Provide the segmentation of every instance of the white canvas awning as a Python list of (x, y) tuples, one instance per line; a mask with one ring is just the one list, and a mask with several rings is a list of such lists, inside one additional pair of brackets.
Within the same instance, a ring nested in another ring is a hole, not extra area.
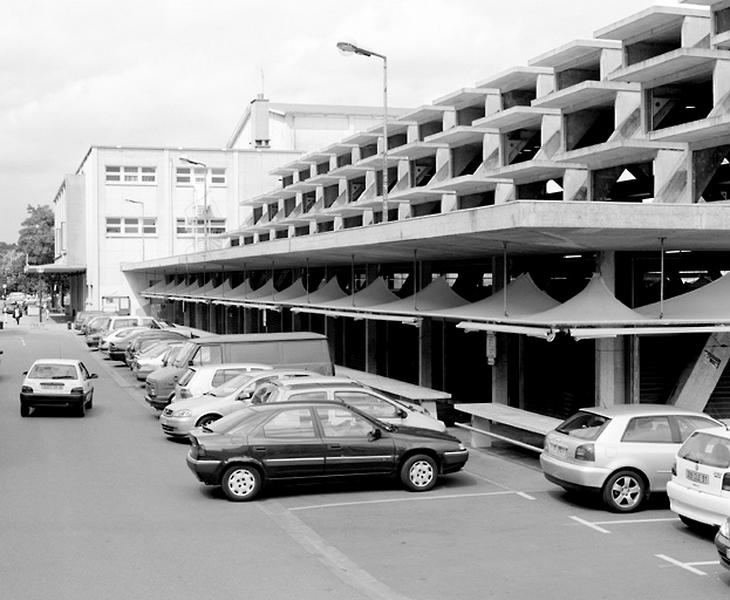
[(297, 307), (303, 307), (316, 306), (346, 297), (347, 295), (340, 287), (336, 277), (332, 277), (330, 280), (320, 285), (316, 291), (307, 293), (306, 291), (300, 296), (288, 299), (279, 298), (277, 302), (282, 306)]
[(331, 316), (355, 316), (348, 313), (357, 312), (369, 307), (399, 300), (397, 296), (389, 290), (385, 281), (382, 277), (378, 277), (367, 287), (354, 294), (324, 302), (314, 303), (310, 301), (309, 305), (292, 308), (292, 312), (304, 312), (314, 314), (327, 314)]

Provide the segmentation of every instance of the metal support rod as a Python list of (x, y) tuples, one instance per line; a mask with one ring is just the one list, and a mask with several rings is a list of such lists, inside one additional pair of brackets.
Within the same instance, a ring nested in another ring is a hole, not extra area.
[(659, 319), (663, 318), (664, 291), (664, 276), (665, 268), (664, 264), (665, 256), (664, 246), (665, 242), (665, 238), (661, 236), (660, 241), (660, 304)]
[(388, 109), (387, 86), (387, 57), (381, 56), (383, 60), (383, 105), (384, 109), (383, 120), (383, 134), (384, 138), (383, 151), (383, 192), (382, 196), (383, 208), (383, 222), (386, 223), (389, 221), (388, 212), (388, 189), (389, 185), (388, 176), (388, 160), (387, 156), (388, 150)]
[(507, 242), (503, 242), (503, 306), (504, 316), (507, 317), (508, 315), (508, 305), (507, 282), (508, 273), (507, 262)]

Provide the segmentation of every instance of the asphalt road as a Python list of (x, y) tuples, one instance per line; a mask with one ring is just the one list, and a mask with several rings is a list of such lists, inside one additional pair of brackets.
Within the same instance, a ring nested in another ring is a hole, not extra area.
[[(218, 491), (199, 484), (185, 466), (186, 444), (164, 438), (155, 415), (143, 402), (141, 389), (126, 368), (88, 351), (80, 338), (59, 325), (38, 326), (33, 319), (22, 319), (20, 328), (10, 323), (0, 334), (0, 348), (4, 350), (0, 371), (0, 595), (3, 600), (250, 598), (256, 599), (381, 600), (632, 598), (674, 600), (689, 598), (726, 599), (730, 591), (730, 575), (718, 563), (712, 540), (687, 531), (667, 508), (666, 498), (657, 498), (646, 511), (626, 516), (608, 513), (593, 501), (569, 497), (543, 479), (535, 458), (510, 451), (473, 452), (465, 472), (448, 477), (431, 492), (415, 495), (388, 481), (344, 485), (276, 486), (252, 504), (228, 503)], [(99, 374), (93, 408), (84, 419), (49, 410), (21, 420), (17, 397), (23, 374), (35, 357), (82, 357), (91, 371)]]

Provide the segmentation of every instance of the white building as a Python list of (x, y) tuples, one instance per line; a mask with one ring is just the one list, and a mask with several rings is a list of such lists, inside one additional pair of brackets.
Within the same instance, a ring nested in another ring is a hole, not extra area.
[[(249, 216), (250, 208), (239, 205), (242, 199), (262, 194), (276, 185), (280, 176), (271, 171), (312, 149), (318, 148), (381, 121), (383, 117), (382, 107), (306, 105), (272, 103), (260, 97), (250, 103), (224, 148), (193, 148), (92, 146), (74, 173), (66, 176), (54, 199), (55, 235), (55, 264), (33, 267), (36, 272), (67, 272), (71, 274), (71, 305), (74, 310), (97, 309), (140, 311), (145, 300), (133, 292), (142, 282), (130, 282), (120, 269), (120, 263), (183, 255), (218, 247), (222, 241), (216, 235), (235, 228)], [(390, 109), (391, 116), (403, 114), (404, 110)]]

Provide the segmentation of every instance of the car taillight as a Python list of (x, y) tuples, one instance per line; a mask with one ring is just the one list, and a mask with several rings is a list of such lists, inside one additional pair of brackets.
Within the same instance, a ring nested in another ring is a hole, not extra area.
[(676, 461), (672, 463), (671, 472), (672, 476), (676, 476), (677, 472), (676, 463)]
[(722, 486), (722, 490), (725, 491), (730, 491), (730, 473), (725, 473), (723, 477)]
[(23, 385), (25, 386), (22, 386), (21, 391), (23, 393), (33, 393), (33, 391), (32, 387)]
[(183, 398), (190, 398), (192, 397), (192, 393), (187, 389), (186, 388), (182, 388), (181, 390), (180, 388), (180, 397)]
[(575, 460), (591, 461), (591, 462), (595, 461), (595, 453), (594, 444), (584, 444), (577, 447), (575, 451)]
[(75, 394), (80, 394), (84, 392), (84, 391), (83, 387), (75, 387), (70, 390), (70, 393)]

